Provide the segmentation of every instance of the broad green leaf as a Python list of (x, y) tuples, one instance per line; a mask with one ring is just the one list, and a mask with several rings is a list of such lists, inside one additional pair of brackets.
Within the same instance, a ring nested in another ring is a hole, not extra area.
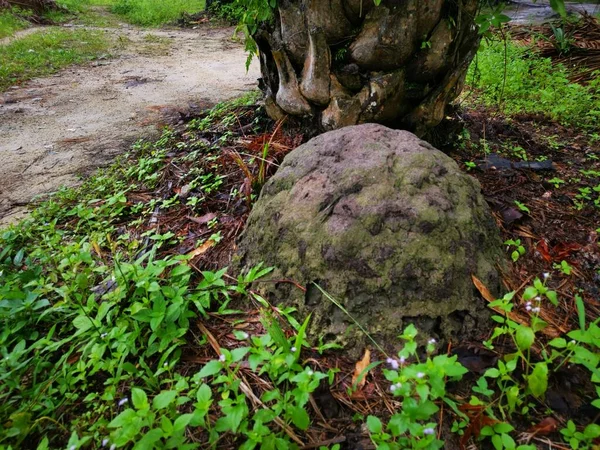
[(235, 349), (231, 351), (232, 361), (234, 363), (239, 361), (243, 359), (250, 349), (249, 347), (241, 347)]
[(382, 432), (383, 427), (381, 422), (380, 419), (374, 416), (369, 415), (366, 422), (368, 430), (372, 433), (374, 434), (378, 434)]
[(137, 417), (136, 412), (132, 409), (128, 408), (121, 413), (107, 425), (110, 428), (118, 428), (123, 427), (130, 423), (133, 419)]
[(189, 414), (184, 414), (178, 417), (175, 421), (173, 425), (174, 431), (180, 431), (186, 428), (189, 423), (192, 419), (194, 415), (195, 414), (187, 413)]
[(543, 362), (540, 362), (535, 365), (533, 370), (528, 379), (528, 386), (534, 396), (541, 397), (546, 392), (548, 384), (548, 369), (547, 364)]
[(222, 368), (223, 367), (221, 362), (217, 360), (213, 360), (206, 364), (201, 370), (198, 375), (199, 378), (205, 378), (216, 374), (220, 372)]
[(307, 430), (310, 424), (310, 419), (308, 414), (304, 408), (298, 407), (292, 407), (289, 411), (292, 421), (295, 426), (301, 430)]
[(163, 431), (160, 429), (152, 429), (141, 438), (132, 449), (137, 450), (143, 450), (150, 449), (154, 448), (154, 444), (158, 441), (163, 437)]
[(147, 409), (149, 405), (146, 393), (142, 389), (138, 388), (133, 388), (132, 391), (131, 396), (133, 404), (137, 410)]
[(152, 404), (154, 409), (158, 410), (163, 409), (167, 407), (174, 401), (177, 396), (177, 392), (172, 390), (164, 391), (157, 395), (153, 400)]
[(518, 326), (515, 337), (516, 338), (516, 342), (520, 350), (524, 351), (530, 349), (535, 339), (535, 335), (533, 331), (530, 327), (522, 326)]

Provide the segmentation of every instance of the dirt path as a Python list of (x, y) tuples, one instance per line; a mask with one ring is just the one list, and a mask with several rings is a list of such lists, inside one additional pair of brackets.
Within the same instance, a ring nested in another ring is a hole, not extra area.
[(157, 134), (161, 125), (175, 121), (190, 110), (206, 107), (254, 88), (259, 75), (257, 63), (246, 73), (244, 64), (246, 56), (241, 45), (231, 40), (233, 29), (218, 29), (205, 26), (195, 30), (142, 30), (128, 25), (111, 31), (130, 43), (117, 58), (98, 61), (87, 66), (70, 68), (50, 77), (33, 80), (22, 87), (12, 88), (0, 96), (0, 226), (24, 217), (26, 204), (35, 196), (56, 191), (62, 185), (76, 185), (81, 176), (109, 163), (135, 140)]

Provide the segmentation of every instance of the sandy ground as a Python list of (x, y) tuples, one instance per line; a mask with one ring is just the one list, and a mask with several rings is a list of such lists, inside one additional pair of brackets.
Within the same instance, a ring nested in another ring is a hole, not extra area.
[(164, 124), (176, 122), (189, 110), (205, 108), (254, 88), (259, 74), (255, 63), (247, 74), (244, 65), (246, 56), (240, 43), (231, 40), (233, 29), (203, 26), (195, 30), (142, 30), (129, 25), (109, 30), (128, 43), (116, 58), (102, 60), (83, 66), (69, 68), (51, 77), (36, 79), (20, 87), (15, 87), (0, 95), (0, 226), (14, 222), (26, 214), (25, 207), (34, 197), (56, 191), (62, 185), (74, 186), (81, 181), (81, 177), (113, 161), (115, 156), (126, 151), (134, 140), (155, 136)]

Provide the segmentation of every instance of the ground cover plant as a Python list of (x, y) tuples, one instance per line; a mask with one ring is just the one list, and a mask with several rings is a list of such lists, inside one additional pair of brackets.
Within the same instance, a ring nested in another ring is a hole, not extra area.
[(42, 31), (38, 31), (21, 38), (0, 46), (0, 92), (17, 83), (39, 76), (52, 74), (69, 65), (82, 63), (88, 61), (108, 52), (111, 48), (112, 40), (105, 32), (92, 30), (68, 30), (57, 28), (50, 28)]
[[(305, 335), (311, 317), (296, 317), (294, 311), (260, 297), (253, 290), (252, 282), (270, 283), (268, 267), (257, 267), (241, 275), (226, 271), (234, 243), (261, 188), (285, 154), (310, 137), (307, 130), (267, 119), (254, 95), (211, 108), (178, 129), (166, 130), (157, 142), (140, 142), (119, 163), (87, 180), (80, 189), (65, 189), (37, 207), (29, 220), (0, 233), (0, 381), (0, 446), (7, 448), (369, 448), (394, 449), (417, 448), (594, 448), (598, 445), (599, 367), (599, 253), (597, 237), (600, 214), (600, 136), (568, 95), (554, 98), (563, 115), (505, 106), (521, 102), (525, 91), (537, 92), (549, 82), (545, 71), (532, 71), (529, 78), (512, 77), (499, 105), (503, 79), (484, 73), (498, 69), (487, 50), (480, 55), (480, 70), (489, 83), (491, 102), (463, 102), (448, 125), (459, 132), (444, 149), (480, 181), (506, 243), (507, 257), (514, 261), (503, 276), (507, 294), (497, 300), (478, 279), (473, 283), (493, 311), (489, 334), (477, 342), (461, 342), (442, 348), (434, 341), (419, 344), (419, 330), (408, 326), (399, 338), (404, 347), (399, 354), (387, 355), (377, 345), (359, 361), (350, 360), (318, 336)], [(515, 64), (544, 65), (517, 52)], [(469, 97), (485, 99), (486, 93), (480, 90)], [(590, 111), (599, 106), (590, 99)]]

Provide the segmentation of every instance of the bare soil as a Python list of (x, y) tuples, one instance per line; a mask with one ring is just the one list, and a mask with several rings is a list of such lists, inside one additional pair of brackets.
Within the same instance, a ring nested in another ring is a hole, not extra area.
[(100, 59), (88, 65), (68, 68), (51, 77), (35, 79), (21, 86), (15, 86), (0, 96), (0, 226), (15, 222), (26, 214), (26, 205), (35, 197), (53, 192), (63, 185), (72, 186), (78, 184), (82, 177), (100, 167), (110, 164), (116, 156), (125, 152), (135, 140), (154, 137), (164, 125), (178, 122), (185, 116), (254, 88), (259, 75), (258, 64), (254, 64), (247, 73), (244, 66), (246, 55), (241, 44), (232, 39), (233, 28), (215, 28), (205, 24), (197, 29), (144, 30), (131, 26), (123, 25), (111, 31), (124, 46), (115, 57)]

